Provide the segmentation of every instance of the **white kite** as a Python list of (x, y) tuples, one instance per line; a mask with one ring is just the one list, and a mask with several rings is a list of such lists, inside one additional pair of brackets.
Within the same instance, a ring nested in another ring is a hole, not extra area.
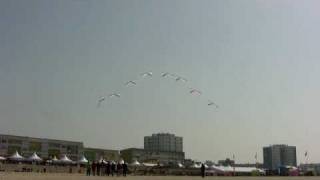
[(100, 107), (102, 103), (102, 102), (106, 100), (105, 97), (104, 98), (103, 96), (98, 99), (97, 107)]
[(109, 97), (111, 98), (114, 97), (120, 98), (121, 97), (120, 94), (116, 93), (113, 93), (108, 96)]
[(152, 77), (153, 75), (153, 74), (150, 70), (149, 72), (145, 72), (140, 75), (143, 77)]
[(173, 75), (167, 72), (166, 73), (162, 73), (161, 75), (162, 77), (173, 76)]
[(215, 106), (217, 109), (219, 106), (217, 104), (210, 100), (209, 99), (208, 106)]
[(129, 81), (124, 84), (127, 86), (134, 85), (138, 84), (134, 81)]
[(195, 89), (191, 89), (189, 92), (192, 94), (199, 95), (203, 94), (202, 93), (201, 91)]
[(188, 80), (182, 77), (177, 77), (175, 80), (178, 82), (179, 81), (183, 82), (187, 82)]

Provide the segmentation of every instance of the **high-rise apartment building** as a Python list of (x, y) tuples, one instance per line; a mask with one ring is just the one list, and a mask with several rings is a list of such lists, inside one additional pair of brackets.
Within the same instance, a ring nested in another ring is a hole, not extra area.
[(275, 170), (279, 168), (281, 166), (297, 166), (296, 153), (296, 148), (295, 146), (281, 145), (270, 145), (272, 146), (264, 147), (263, 149), (263, 153), (264, 167), (271, 170)]
[(155, 151), (172, 152), (183, 152), (183, 139), (182, 137), (178, 137), (173, 134), (165, 133), (159, 133), (157, 134), (152, 134), (152, 136), (145, 136), (144, 139), (144, 149), (148, 151), (152, 151), (157, 152)]

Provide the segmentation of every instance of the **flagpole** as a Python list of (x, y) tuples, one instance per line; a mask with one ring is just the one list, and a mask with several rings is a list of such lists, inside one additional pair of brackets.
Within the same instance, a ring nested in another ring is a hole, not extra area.
[(255, 159), (256, 163), (255, 161), (256, 165), (256, 168), (258, 168), (257, 153), (257, 151), (255, 155)]
[(234, 160), (233, 169), (233, 176), (235, 176), (235, 155), (233, 153), (233, 162)]
[(306, 151), (305, 154), (305, 164), (309, 163), (308, 162), (308, 151)]

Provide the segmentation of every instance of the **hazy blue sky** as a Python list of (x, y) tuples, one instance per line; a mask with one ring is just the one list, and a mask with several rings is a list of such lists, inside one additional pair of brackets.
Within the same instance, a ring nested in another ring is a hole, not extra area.
[[(208, 1), (168, 0), (155, 1), (149, 0), (93, 1), (37, 0), (0, 0), (0, 133), (83, 141), (86, 146), (114, 149), (120, 149), (130, 147), (143, 147), (143, 136), (159, 132), (169, 132), (184, 137), (184, 148), (187, 158), (217, 160), (235, 155), (238, 162), (254, 162), (254, 154), (258, 152), (259, 161), (262, 161), (262, 147), (269, 144), (282, 143), (297, 146), (299, 161), (303, 160), (304, 151), (308, 148), (311, 161), (320, 162), (319, 128), (320, 74), (320, 22), (319, 1), (311, 1), (233, 0)], [(179, 74), (189, 79), (188, 85), (178, 84), (171, 80), (160, 78), (160, 73), (166, 71)], [(122, 85), (127, 81), (137, 79), (140, 73), (149, 70), (153, 71), (155, 75), (152, 80), (146, 79), (138, 82), (138, 86), (126, 88)], [(101, 108), (97, 108), (97, 97), (114, 91), (121, 92), (122, 98), (109, 100)], [(203, 90), (203, 97), (189, 96), (186, 86), (190, 86)], [(206, 105), (208, 98), (217, 102), (221, 107), (217, 110)]]

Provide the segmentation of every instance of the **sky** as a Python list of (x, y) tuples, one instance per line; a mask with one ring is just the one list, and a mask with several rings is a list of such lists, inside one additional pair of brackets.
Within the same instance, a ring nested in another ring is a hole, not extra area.
[[(85, 146), (112, 149), (120, 149), (132, 147), (143, 148), (143, 137), (152, 133), (167, 132), (183, 137), (183, 144), (186, 157), (202, 161), (226, 159), (234, 154), (237, 162), (255, 162), (254, 155), (258, 153), (258, 161), (263, 162), (262, 147), (272, 144), (285, 144), (297, 146), (297, 157), (299, 162), (305, 162), (304, 153), (307, 149), (309, 156), (309, 162), (320, 162), (320, 146), (316, 138), (320, 136), (319, 126), (320, 76), (320, 22), (319, 1), (313, 0), (302, 1), (298, 0), (235, 0), (163, 0), (159, 1), (149, 0), (64, 1), (34, 0), (25, 1), (13, 0), (1, 0), (0, 8), (0, 133), (27, 136), (82, 141)], [(162, 72), (172, 72), (188, 79), (188, 83), (176, 82), (172, 79), (160, 77)], [(98, 97), (116, 92), (121, 93), (121, 98), (109, 98), (97, 109)], [(203, 94), (199, 96), (189, 95), (189, 87), (201, 90)], [(153, 77), (141, 79), (140, 74), (147, 71), (153, 71)], [(137, 86), (125, 87), (124, 83), (130, 80), (137, 80)], [(208, 98), (219, 105), (218, 109), (207, 105)]]

